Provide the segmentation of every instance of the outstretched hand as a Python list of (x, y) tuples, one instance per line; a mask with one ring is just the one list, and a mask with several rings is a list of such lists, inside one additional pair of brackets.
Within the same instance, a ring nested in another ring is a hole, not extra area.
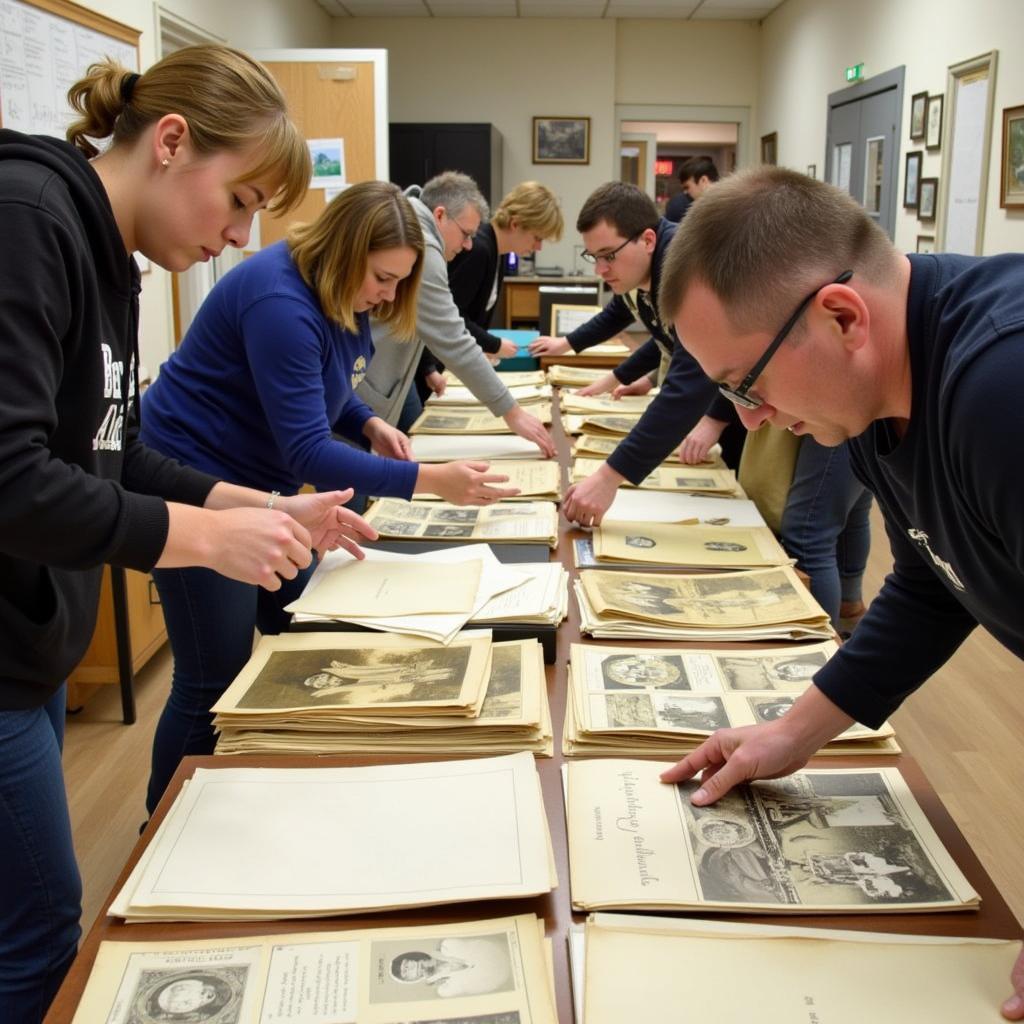
[(301, 494), (277, 499), (276, 507), (290, 516), (308, 531), (310, 538), (310, 546), (322, 554), (341, 546), (359, 560), (365, 557), (358, 541), (363, 540), (377, 540), (378, 532), (358, 514), (342, 506), (353, 497), (352, 487), (342, 491), (321, 492)]

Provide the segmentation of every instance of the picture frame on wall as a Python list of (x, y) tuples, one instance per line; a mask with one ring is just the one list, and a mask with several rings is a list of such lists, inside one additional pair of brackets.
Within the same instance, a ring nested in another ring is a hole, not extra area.
[(916, 252), (920, 254), (929, 254), (935, 252), (935, 237), (932, 235), (918, 235), (916, 242)]
[(936, 215), (939, 179), (936, 177), (920, 178), (917, 212), (919, 219), (923, 221), (935, 220)]
[(1006, 209), (1024, 209), (1024, 105), (1003, 108), (1002, 152), (1000, 182), (1000, 207)]
[(533, 152), (532, 163), (537, 164), (590, 164), (590, 117), (564, 117), (534, 116), (533, 121)]
[(777, 165), (777, 132), (772, 132), (761, 137), (761, 163), (769, 165)]
[(930, 150), (938, 150), (941, 146), (944, 96), (941, 94), (928, 97), (926, 105), (925, 124), (925, 149)]
[(926, 118), (926, 109), (928, 98), (928, 91), (923, 91), (913, 95), (911, 102), (910, 125), (910, 139), (914, 141), (922, 140), (925, 136)]
[(917, 209), (923, 157), (923, 151), (917, 150), (906, 153), (905, 166), (903, 204), (905, 209)]

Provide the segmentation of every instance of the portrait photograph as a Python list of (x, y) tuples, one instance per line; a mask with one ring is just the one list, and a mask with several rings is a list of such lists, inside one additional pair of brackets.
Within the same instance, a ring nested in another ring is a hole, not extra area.
[(474, 996), (515, 990), (515, 973), (508, 935), (501, 933), (492, 935), (448, 936), (435, 940), (427, 938), (384, 940), (371, 943), (370, 1003), (376, 1004)]
[(917, 210), (919, 219), (923, 221), (935, 220), (937, 207), (938, 178), (921, 178), (919, 189), (918, 205)]
[(903, 203), (904, 209), (917, 209), (919, 198), (919, 187), (922, 167), (923, 151), (918, 150), (906, 153), (905, 162), (905, 173)]
[(140, 972), (135, 991), (131, 998), (127, 1024), (239, 1024), (248, 970), (247, 966), (204, 967), (167, 970), (149, 969)]
[(590, 117), (533, 117), (533, 164), (590, 164)]
[(1003, 130), (1000, 199), (1000, 206), (1007, 209), (1024, 208), (1024, 105), (1003, 109)]
[(928, 96), (927, 90), (913, 95), (911, 102), (910, 127), (910, 139), (916, 141), (923, 139), (925, 134), (925, 121)]
[(941, 143), (944, 96), (940, 95), (929, 96), (927, 102), (925, 123), (926, 127), (925, 138), (925, 148), (929, 150), (940, 149)]

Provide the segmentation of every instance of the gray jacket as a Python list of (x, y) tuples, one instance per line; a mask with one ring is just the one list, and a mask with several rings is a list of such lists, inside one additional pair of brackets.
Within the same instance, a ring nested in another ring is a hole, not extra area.
[(419, 198), (420, 186), (410, 186), (405, 192), (420, 221), (425, 240), (425, 254), (417, 305), (417, 337), (407, 341), (395, 338), (387, 324), (370, 321), (375, 351), (365, 377), (355, 391), (380, 417), (393, 425), (398, 421), (406, 396), (413, 383), (423, 347), (427, 346), (495, 416), (502, 416), (515, 406), (515, 401), (468, 330), (450, 292), (443, 240), (431, 211)]

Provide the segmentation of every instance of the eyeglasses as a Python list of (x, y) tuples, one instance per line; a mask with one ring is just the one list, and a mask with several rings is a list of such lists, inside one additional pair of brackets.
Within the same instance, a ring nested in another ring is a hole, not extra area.
[(604, 262), (609, 265), (614, 263), (617, 255), (625, 246), (637, 240), (643, 232), (641, 232), (627, 239), (618, 246), (610, 251), (596, 254), (584, 249), (580, 254), (583, 259), (592, 264), (596, 264), (599, 260)]
[(849, 270), (844, 272), (828, 284), (820, 286), (805, 297), (750, 371), (735, 389), (724, 383), (719, 383), (719, 392), (735, 404), (746, 409), (757, 409), (764, 403), (761, 398), (749, 394), (750, 389), (761, 374), (772, 357), (791, 331), (808, 306), (821, 290), (829, 284), (844, 284), (852, 278), (854, 272)]
[(475, 232), (473, 231), (468, 231), (452, 216), (445, 211), (447, 217), (460, 231), (463, 237), (462, 240), (464, 244), (474, 238)]

